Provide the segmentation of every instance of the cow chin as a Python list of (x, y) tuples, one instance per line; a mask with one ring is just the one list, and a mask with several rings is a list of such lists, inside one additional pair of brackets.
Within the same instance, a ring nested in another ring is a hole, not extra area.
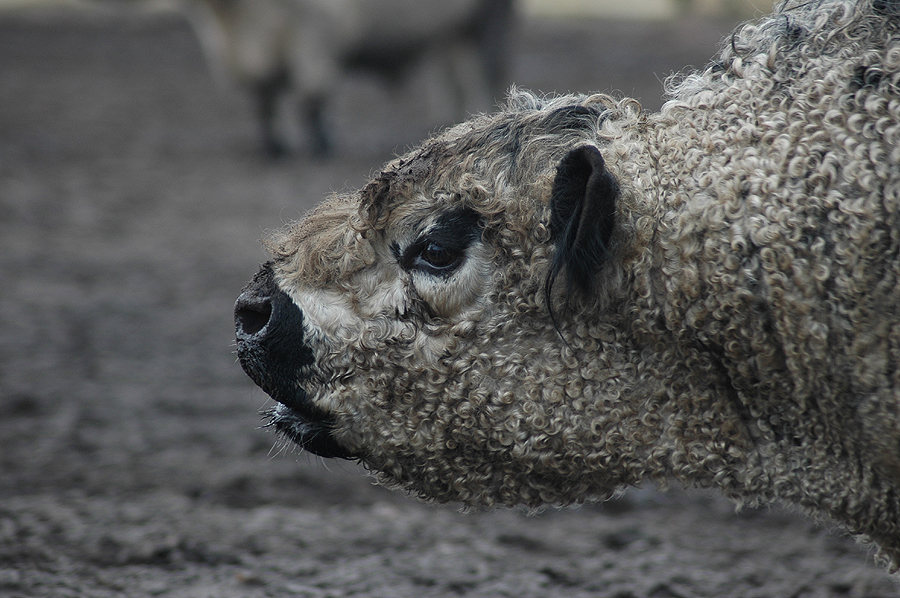
[(339, 444), (335, 439), (332, 433), (334, 426), (327, 418), (314, 418), (282, 404), (278, 404), (270, 413), (271, 418), (270, 425), (274, 427), (278, 433), (284, 436), (305, 450), (321, 457), (328, 458), (354, 459), (356, 457)]

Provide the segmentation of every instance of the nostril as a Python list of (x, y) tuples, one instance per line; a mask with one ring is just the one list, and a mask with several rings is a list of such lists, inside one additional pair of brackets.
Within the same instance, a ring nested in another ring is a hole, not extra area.
[(272, 304), (270, 300), (266, 299), (265, 300), (247, 301), (239, 301), (235, 309), (235, 321), (237, 333), (249, 336), (255, 335), (265, 328), (269, 321), (272, 313)]

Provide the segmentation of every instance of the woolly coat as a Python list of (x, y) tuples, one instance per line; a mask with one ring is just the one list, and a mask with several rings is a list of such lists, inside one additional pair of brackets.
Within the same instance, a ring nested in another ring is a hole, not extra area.
[(645, 113), (635, 101), (602, 95), (541, 98), (515, 89), (502, 111), (458, 125), (390, 163), (359, 193), (334, 197), (268, 242), (274, 257), (237, 301), (238, 353), (247, 372), (280, 403), (271, 416), (276, 429), (318, 454), (360, 459), (384, 482), (431, 500), (482, 506), (568, 504), (605, 498), (644, 479), (716, 488), (743, 504), (784, 501), (876, 544), (893, 569), (900, 565), (900, 21), (900, 2), (825, 0), (782, 3), (772, 16), (736, 30), (714, 63), (671, 84), (672, 98), (657, 115)]

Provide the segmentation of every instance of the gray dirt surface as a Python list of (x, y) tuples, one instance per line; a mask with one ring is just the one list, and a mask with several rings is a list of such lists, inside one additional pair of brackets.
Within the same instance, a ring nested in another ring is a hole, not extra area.
[[(897, 584), (855, 542), (781, 509), (738, 512), (713, 494), (644, 488), (602, 505), (525, 516), (515, 511), (462, 514), (451, 508), (429, 506), (379, 488), (353, 464), (320, 460), (287, 448), (261, 426), (259, 411), (270, 403), (235, 363), (232, 302), (265, 257), (258, 240), (268, 230), (302, 214), (328, 193), (358, 186), (393, 153), (425, 136), (448, 117), (426, 68), (395, 89), (364, 77), (350, 78), (331, 110), (339, 154), (325, 162), (298, 158), (271, 164), (260, 158), (249, 101), (238, 90), (215, 85), (186, 22), (173, 15), (31, 11), (0, 16), (0, 597), (157, 597), (207, 598), (302, 597), (613, 597), (617, 598), (758, 597), (885, 597), (899, 594)], [(616, 90), (640, 97), (649, 108), (660, 107), (661, 78), (684, 65), (703, 65), (732, 23), (686, 20), (673, 23), (527, 21), (520, 32), (513, 77), (520, 86), (548, 91)]]

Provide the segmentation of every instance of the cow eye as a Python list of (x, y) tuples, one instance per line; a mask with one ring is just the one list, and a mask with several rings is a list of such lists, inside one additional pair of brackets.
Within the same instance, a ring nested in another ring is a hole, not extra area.
[(430, 241), (423, 246), (416, 259), (416, 265), (424, 267), (424, 269), (438, 273), (446, 273), (459, 265), (463, 259), (465, 253), (451, 250), (439, 243), (434, 241)]
[(469, 208), (461, 208), (440, 215), (417, 240), (402, 250), (397, 242), (391, 248), (401, 268), (409, 272), (415, 271), (437, 277), (448, 278), (466, 262), (468, 249), (481, 235), (483, 227), (479, 213)]

